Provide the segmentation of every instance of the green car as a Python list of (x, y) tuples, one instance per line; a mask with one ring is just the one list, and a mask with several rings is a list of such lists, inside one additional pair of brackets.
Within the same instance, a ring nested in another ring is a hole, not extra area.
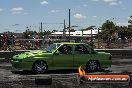
[(91, 48), (88, 44), (82, 43), (73, 43), (67, 42), (69, 43), (54, 43), (49, 46), (43, 50), (36, 50), (28, 52), (26, 52), (13, 56), (13, 58), (11, 60), (12, 65), (15, 69), (20, 70), (31, 70), (35, 72), (36, 73), (44, 73), (49, 70), (66, 69), (77, 69), (80, 65), (88, 71), (97, 71), (103, 68), (106, 68), (111, 67), (112, 62), (111, 59), (111, 54), (109, 53), (102, 52), (98, 52)]

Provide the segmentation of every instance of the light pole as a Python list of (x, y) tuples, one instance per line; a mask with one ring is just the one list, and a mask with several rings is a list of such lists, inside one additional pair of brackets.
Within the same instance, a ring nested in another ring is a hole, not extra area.
[(99, 31), (101, 28), (100, 26), (98, 29), (98, 48), (100, 48), (99, 45), (100, 47), (99, 42), (100, 44), (99, 38), (100, 40)]
[(69, 40), (70, 38), (70, 33), (71, 25), (70, 14), (70, 8), (69, 11)]
[(97, 28), (92, 28), (96, 26), (92, 26), (90, 27), (91, 31), (91, 42), (93, 39), (93, 35), (92, 30), (96, 29)]
[(94, 29), (91, 29), (91, 42), (93, 38), (92, 31)]
[(63, 25), (64, 23), (63, 35), (63, 39), (65, 39), (65, 31), (66, 27), (65, 23), (65, 19), (64, 18), (64, 22)]

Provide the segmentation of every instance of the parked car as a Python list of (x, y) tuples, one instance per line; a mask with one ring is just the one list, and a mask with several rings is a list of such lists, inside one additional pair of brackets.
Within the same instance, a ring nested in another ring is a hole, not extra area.
[(102, 52), (98, 52), (96, 51), (87, 44), (83, 43), (73, 43), (67, 42), (69, 43), (64, 42), (66, 43), (54, 43), (49, 46), (46, 48), (42, 50), (34, 50), (29, 52), (25, 52), (14, 56), (13, 57), (11, 60), (12, 65), (15, 69), (20, 70), (31, 70), (35, 72), (36, 73), (44, 73), (49, 70), (66, 69), (77, 69), (80, 65), (88, 71), (97, 71), (103, 68), (106, 68), (111, 67), (112, 62), (111, 59), (111, 54), (109, 53)]

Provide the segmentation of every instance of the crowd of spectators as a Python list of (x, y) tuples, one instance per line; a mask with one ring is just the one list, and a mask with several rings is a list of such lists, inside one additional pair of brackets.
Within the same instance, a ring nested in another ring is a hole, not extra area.
[[(88, 38), (76, 37), (72, 37), (71, 35), (70, 39), (68, 36), (63, 39), (61, 38), (60, 40), (59, 38), (55, 39), (54, 39), (51, 37), (46, 38), (41, 36), (37, 32), (33, 32), (35, 33), (32, 33), (32, 35), (28, 35), (30, 34), (26, 35), (29, 37), (16, 38), (19, 37), (12, 33), (4, 33), (0, 34), (0, 50), (10, 50), (8, 51), (15, 50), (35, 50), (44, 48), (53, 43), (60, 42), (81, 42), (86, 43), (93, 47), (93, 48), (97, 48), (97, 46), (95, 46), (95, 40), (98, 40), (96, 39), (98, 38), (94, 39), (96, 38)], [(109, 45), (114, 43), (114, 45), (117, 44), (119, 45), (123, 39), (117, 38), (119, 39), (108, 38), (110, 39), (108, 39), (105, 41), (104, 41), (106, 44), (106, 46), (111, 46)], [(126, 42), (126, 43), (129, 42), (129, 45), (132, 45), (132, 37), (128, 39), (126, 38), (124, 39), (125, 42), (123, 42), (124, 45), (125, 43)], [(102, 41), (99, 42), (103, 43)], [(97, 45), (97, 41), (96, 41), (96, 43)]]
[(0, 50), (11, 50), (15, 44), (15, 36), (11, 33), (12, 34), (4, 33), (0, 35)]
[[(4, 50), (4, 51), (6, 50), (10, 51), (15, 50), (35, 50), (44, 48), (53, 43), (60, 42), (68, 42), (71, 40), (65, 39), (66, 40), (62, 39), (53, 39), (49, 38), (47, 39), (43, 37), (42, 39), (38, 34), (35, 34), (31, 36), (28, 38), (19, 38), (18, 40), (17, 36), (13, 35), (15, 34), (9, 33), (4, 33), (0, 35), (0, 50)], [(79, 40), (81, 39), (76, 38), (73, 38), (71, 39), (75, 41), (71, 41), (74, 42), (84, 42)]]
[(19, 45), (21, 50), (28, 50), (26, 49), (30, 50), (35, 49), (40, 49), (42, 46), (42, 40), (40, 39), (21, 39), (23, 40), (19, 40)]

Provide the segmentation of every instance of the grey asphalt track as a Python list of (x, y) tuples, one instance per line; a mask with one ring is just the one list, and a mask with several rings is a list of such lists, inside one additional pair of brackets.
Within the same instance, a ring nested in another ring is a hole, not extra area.
[[(8, 62), (1, 62), (0, 65), (0, 88), (132, 88), (132, 82), (131, 82), (128, 84), (93, 84), (79, 84), (77, 80), (78, 70), (66, 70), (50, 71), (45, 74), (34, 74), (30, 71), (23, 72), (23, 71), (18, 72), (14, 71), (13, 70), (11, 64)], [(109, 70), (98, 72), (96, 72), (93, 74), (98, 73), (96, 74), (109, 73), (118, 73), (129, 74), (132, 79), (132, 58), (128, 59), (112, 58), (112, 66)], [(36, 85), (34, 79), (38, 77), (43, 77), (47, 76), (48, 75), (52, 76), (53, 82), (52, 80), (52, 85)], [(91, 72), (90, 74), (92, 74)]]

